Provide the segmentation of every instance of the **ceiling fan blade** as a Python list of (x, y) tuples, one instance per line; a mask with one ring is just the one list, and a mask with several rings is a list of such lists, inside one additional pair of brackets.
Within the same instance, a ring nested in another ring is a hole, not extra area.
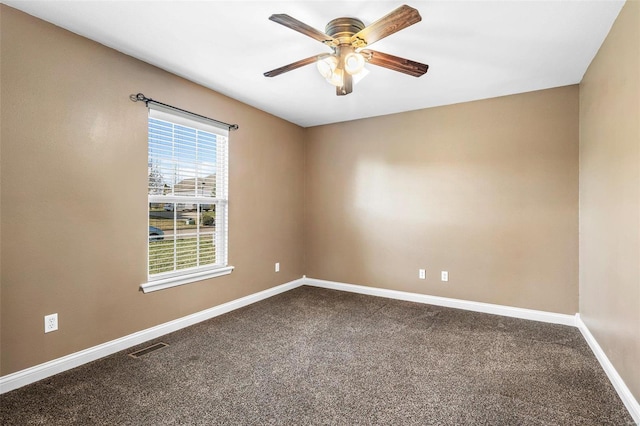
[(269, 17), (270, 20), (301, 33), (330, 46), (335, 46), (339, 43), (334, 38), (302, 22), (286, 14), (274, 14)]
[(330, 53), (315, 55), (292, 63), (278, 68), (264, 73), (264, 77), (273, 77), (295, 69), (299, 68), (303, 66), (308, 65), (330, 56)]
[(406, 5), (403, 5), (363, 29), (359, 32), (352, 36), (350, 41), (353, 46), (357, 48), (361, 48), (374, 43), (392, 34), (421, 21), (421, 17), (418, 10)]
[(413, 76), (419, 77), (426, 73), (429, 67), (428, 65), (407, 59), (380, 52), (371, 50), (362, 50), (361, 53), (369, 63)]

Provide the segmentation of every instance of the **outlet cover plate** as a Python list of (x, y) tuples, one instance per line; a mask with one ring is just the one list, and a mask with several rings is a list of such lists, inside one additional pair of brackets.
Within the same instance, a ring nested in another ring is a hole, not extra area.
[(55, 313), (54, 314), (46, 315), (44, 318), (44, 332), (47, 333), (58, 330), (58, 315), (59, 314)]

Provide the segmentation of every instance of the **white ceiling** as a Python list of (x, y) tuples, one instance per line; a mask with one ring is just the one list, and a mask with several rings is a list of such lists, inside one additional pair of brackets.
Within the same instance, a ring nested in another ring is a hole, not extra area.
[(419, 10), (422, 21), (372, 45), (372, 49), (429, 64), (429, 72), (420, 79), (368, 64), (370, 74), (355, 87), (353, 94), (338, 97), (313, 64), (272, 78), (263, 77), (264, 72), (312, 55), (330, 51), (327, 46), (267, 19), (273, 13), (286, 13), (322, 31), (330, 19), (344, 16), (357, 17), (367, 25), (404, 3), (396, 1), (119, 1), (33, 1), (3, 0), (4, 3), (265, 111), (305, 127), (500, 96), (579, 83), (625, 2), (616, 0), (598, 1), (441, 1), (407, 0), (407, 4)]

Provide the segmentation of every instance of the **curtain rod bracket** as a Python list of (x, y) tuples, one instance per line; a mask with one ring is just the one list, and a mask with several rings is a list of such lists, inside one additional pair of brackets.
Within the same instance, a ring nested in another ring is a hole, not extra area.
[(193, 113), (189, 111), (166, 104), (147, 97), (141, 93), (136, 94), (132, 94), (128, 97), (132, 102), (136, 102), (141, 101), (146, 103), (144, 104), (148, 107), (150, 103), (154, 103), (184, 113), (201, 118), (203, 118), (225, 126), (230, 130), (239, 130), (239, 124), (231, 124), (212, 119), (208, 117)]

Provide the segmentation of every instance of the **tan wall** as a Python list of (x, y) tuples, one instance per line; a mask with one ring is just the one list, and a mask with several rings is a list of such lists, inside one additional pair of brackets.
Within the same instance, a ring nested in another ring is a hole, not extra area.
[[(306, 274), (310, 277), (384, 288), (570, 314), (577, 313), (578, 306), (578, 86), (561, 88), (307, 129), (306, 174)], [(440, 270), (449, 270), (449, 283), (440, 282)], [(427, 280), (418, 280), (418, 268), (427, 268)]]
[(636, 398), (640, 399), (640, 123), (640, 1), (627, 1), (609, 34), (589, 68), (580, 86), (580, 310), (582, 318), (614, 366)]
[[(271, 287), (302, 277), (304, 149), (303, 129), (81, 37), (2, 5), (1, 73), (2, 203), (1, 340), (2, 363), (0, 373), (4, 375)], [(147, 170), (146, 109), (143, 104), (130, 102), (127, 96), (138, 92), (170, 104), (240, 125), (240, 130), (230, 135), (230, 264), (237, 268), (231, 275), (148, 294), (139, 293), (138, 286), (146, 280), (146, 247), (147, 231), (146, 176)], [(60, 331), (43, 334), (43, 315), (58, 312)], [(273, 264), (281, 261), (281, 273), (274, 273)]]

